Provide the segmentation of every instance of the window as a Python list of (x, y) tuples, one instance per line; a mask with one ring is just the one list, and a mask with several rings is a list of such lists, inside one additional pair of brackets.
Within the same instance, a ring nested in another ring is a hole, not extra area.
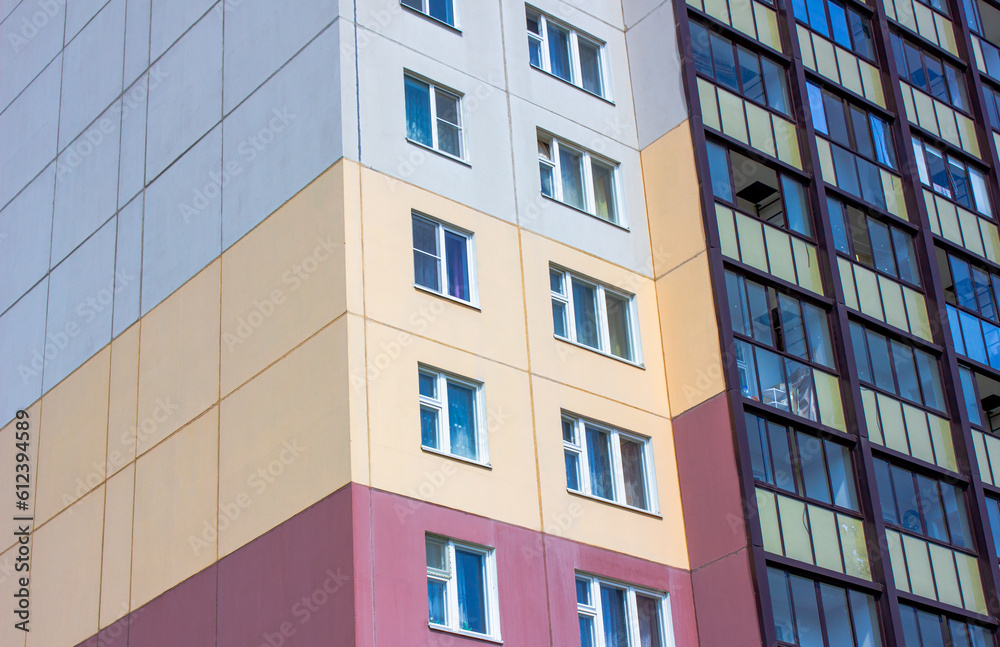
[(887, 225), (867, 215), (859, 209), (828, 196), (827, 201), (835, 245), (838, 251), (865, 266), (876, 270), (908, 284), (916, 286), (920, 286), (920, 277), (916, 262), (916, 253), (912, 237), (904, 231), (892, 225)]
[(902, 80), (945, 103), (965, 112), (969, 110), (969, 101), (962, 71), (943, 60), (909, 43), (892, 33), (890, 37), (899, 76)]
[(550, 286), (555, 336), (631, 362), (641, 363), (635, 308), (634, 296), (612, 289), (557, 268), (550, 268)]
[(426, 546), (429, 625), (464, 633), (476, 634), (500, 640), (498, 600), (496, 585), (496, 569), (493, 549), (459, 542), (427, 534), (425, 541)]
[(913, 136), (912, 141), (919, 177), (922, 184), (938, 194), (950, 199), (964, 207), (973, 209), (986, 216), (991, 216), (991, 209), (987, 193), (985, 176), (982, 172), (949, 155)]
[(624, 225), (620, 213), (618, 193), (618, 164), (604, 160), (585, 150), (540, 132), (538, 136), (539, 164), (542, 194), (612, 223)]
[(834, 366), (833, 353), (827, 313), (818, 307), (745, 278), (727, 270), (725, 274), (729, 303), (730, 319), (735, 333), (794, 356), (830, 368)]
[(792, 5), (796, 19), (808, 25), (815, 32), (834, 41), (841, 46), (867, 59), (874, 60), (874, 50), (871, 33), (871, 29), (868, 19), (839, 0), (793, 0)]
[(818, 582), (769, 567), (767, 573), (772, 605), (775, 630), (779, 644), (806, 647), (821, 647), (825, 645), (840, 647), (872, 647), (883, 644), (881, 637), (877, 609), (873, 598), (860, 592)]
[(887, 338), (851, 321), (850, 328), (856, 365), (861, 382), (900, 396), (905, 400), (939, 411), (946, 411), (937, 358), (908, 344)]
[(412, 9), (451, 26), (456, 26), (454, 7), (453, 0), (401, 0), (401, 4)]
[(901, 603), (900, 608), (904, 644), (908, 647), (941, 647), (945, 645), (956, 647), (991, 647), (994, 643), (990, 632), (982, 627), (913, 608)]
[(775, 226), (808, 236), (812, 236), (805, 187), (797, 181), (741, 154), (710, 141), (707, 146), (712, 187), (715, 198), (733, 205), (741, 210)]
[(406, 74), (404, 78), (405, 95), (407, 138), (412, 141), (457, 158), (463, 158), (464, 153), (461, 97), (457, 94)]
[[(961, 394), (970, 422), (974, 426), (992, 433), (1000, 436), (1000, 381), (993, 378), (981, 372), (971, 370), (959, 363), (959, 370), (961, 389)], [(983, 465), (984, 460), (980, 459), (980, 470), (989, 470), (989, 465)]]
[(958, 257), (938, 250), (938, 261), (947, 303), (949, 303), (971, 311), (980, 317), (996, 322), (1000, 319), (1000, 276), (981, 268)]
[(756, 103), (768, 106), (781, 113), (790, 115), (790, 106), (785, 69), (779, 64), (740, 45), (736, 45), (730, 40), (696, 22), (690, 22), (695, 66), (700, 74)]
[(880, 459), (874, 459), (874, 465), (879, 498), (884, 522), (902, 530), (968, 550), (973, 547), (963, 491), (955, 486), (935, 480), (890, 464)]
[(412, 221), (415, 284), (433, 291), (469, 303), (474, 303), (475, 281), (473, 274), (474, 264), (474, 250), (472, 234), (447, 226), (413, 212)]
[(530, 64), (534, 67), (549, 73), (600, 97), (608, 98), (607, 76), (605, 72), (604, 51), (604, 43), (557, 22), (548, 16), (527, 8), (526, 15)]
[(419, 367), (419, 388), (421, 441), (423, 447), (454, 456), (481, 463), (487, 463), (487, 443), (483, 421), (482, 384), (467, 379), (449, 375), (426, 367)]
[(650, 438), (626, 432), (564, 412), (562, 420), (562, 429), (568, 490), (577, 492), (647, 511), (657, 511), (651, 444)]
[(986, 103), (987, 113), (988, 118), (991, 125), (994, 130), (1000, 130), (1000, 92), (984, 84), (982, 85), (983, 90)]
[(625, 584), (615, 583), (587, 575), (577, 574), (576, 586), (581, 647), (665, 647), (669, 643), (667, 633), (670, 625), (667, 619), (666, 598), (664, 594), (636, 588)]
[(989, 524), (990, 532), (993, 538), (995, 555), (1000, 555), (1000, 501), (991, 497), (985, 497), (985, 502)]
[(896, 159), (889, 123), (880, 117), (848, 102), (812, 83), (806, 83), (813, 125), (815, 129), (846, 149), (890, 168), (896, 168)]
[(767, 420), (751, 413), (746, 413), (746, 420), (753, 474), (756, 481), (768, 484), (780, 490), (819, 502), (855, 511), (859, 511), (854, 474), (849, 448), (832, 441), (821, 439)]

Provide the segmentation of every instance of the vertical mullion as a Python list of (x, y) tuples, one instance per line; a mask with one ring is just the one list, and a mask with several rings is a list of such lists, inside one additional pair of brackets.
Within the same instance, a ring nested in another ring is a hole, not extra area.
[(567, 29), (569, 37), (571, 63), (570, 66), (572, 78), (570, 83), (582, 87), (582, 74), (581, 63), (578, 54), (579, 50), (578, 45), (578, 36), (575, 30)]
[(589, 447), (586, 436), (586, 425), (583, 420), (578, 418), (573, 422), (578, 428), (579, 445), (581, 449), (580, 457), (581, 481), (583, 488), (583, 492), (589, 495), (593, 495), (590, 470), (589, 451)]
[(439, 428), (439, 447), (448, 454), (452, 454), (450, 443), (450, 422), (448, 413), (447, 379), (442, 373), (438, 373), (437, 377), (438, 383), (439, 402), (441, 403), (440, 416), (441, 424)]
[(438, 247), (438, 253), (441, 270), (440, 275), (440, 285), (439, 290), (444, 294), (450, 294), (448, 287), (448, 270), (445, 249), (445, 228), (439, 223), (435, 223), (436, 235)]
[(541, 40), (541, 61), (543, 70), (551, 73), (551, 62), (549, 54), (547, 19), (544, 14), (539, 13), (539, 24)]
[(431, 116), (432, 145), (435, 150), (439, 150), (438, 125), (437, 121), (436, 102), (437, 89), (435, 85), (429, 83), (429, 88)]
[(576, 318), (574, 297), (573, 296), (573, 278), (568, 272), (564, 272), (564, 278), (566, 289), (566, 295), (568, 307), (567, 312), (569, 339), (575, 343), (578, 343), (575, 322)]
[(596, 214), (596, 199), (594, 193), (592, 169), (592, 159), (589, 153), (581, 149), (581, 164), (583, 168), (583, 185), (585, 211), (592, 214)]
[(460, 616), (458, 600), (457, 579), (457, 562), (455, 552), (455, 545), (453, 541), (449, 540), (447, 544), (449, 562), (449, 578), (446, 586), (448, 593), (447, 598), (448, 614), (446, 618), (447, 623), (450, 628), (460, 628)]
[(563, 201), (563, 191), (561, 161), (559, 151), (559, 141), (553, 136), (550, 141), (551, 141), (550, 149), (552, 154), (552, 164), (554, 168), (553, 179), (554, 187), (554, 195), (559, 201)]
[(597, 310), (596, 314), (598, 331), (598, 338), (601, 345), (600, 350), (605, 353), (610, 353), (610, 338), (606, 307), (605, 291), (603, 286), (595, 284), (597, 299)]
[(612, 492), (612, 500), (617, 503), (626, 504), (625, 492), (624, 473), (620, 448), (620, 438), (618, 430), (608, 428), (611, 454), (611, 463), (613, 491)]

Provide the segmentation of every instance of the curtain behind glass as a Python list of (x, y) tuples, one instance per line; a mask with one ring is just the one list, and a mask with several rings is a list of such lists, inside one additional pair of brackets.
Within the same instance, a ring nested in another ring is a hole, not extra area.
[(601, 584), (601, 601), (606, 647), (628, 647), (628, 637), (625, 604), (625, 591), (607, 586)]
[(599, 348), (597, 320), (597, 293), (596, 288), (573, 280), (572, 285), (574, 304), (574, 311), (577, 342), (593, 348)]
[(615, 356), (631, 360), (631, 344), (629, 326), (629, 299), (605, 292), (606, 307), (609, 327), (610, 351)]
[(551, 23), (547, 23), (547, 31), (550, 57), (551, 73), (565, 80), (572, 81), (570, 62), (570, 44), (568, 32), (556, 27)]
[(645, 482), (643, 452), (643, 444), (621, 437), (620, 445), (625, 489), (625, 504), (642, 509), (648, 509), (648, 505), (645, 488)]
[(636, 598), (638, 611), (640, 647), (661, 647), (662, 643), (660, 623), (660, 600), (637, 594)]
[(405, 77), (405, 96), (407, 127), (407, 137), (412, 140), (431, 147), (433, 143), (431, 128), (430, 93), (429, 85), (410, 77)]
[(610, 222), (617, 222), (614, 194), (613, 168), (596, 162), (591, 164), (594, 188), (595, 210), (597, 216)]
[(474, 460), (478, 459), (477, 445), (475, 435), (475, 391), (471, 388), (448, 381), (447, 387), (450, 429), (451, 453), (460, 456)]
[(582, 78), (582, 87), (587, 90), (601, 96), (603, 95), (603, 90), (601, 82), (600, 61), (600, 51), (598, 47), (579, 39), (579, 50)]
[(451, 296), (467, 301), (471, 299), (467, 250), (467, 238), (445, 231), (445, 246), (446, 264), (448, 276), (448, 291)]
[(586, 435), (590, 465), (591, 493), (595, 496), (611, 500), (613, 499), (613, 489), (611, 465), (611, 458), (610, 435), (606, 432), (586, 424)]
[(562, 177), (563, 201), (568, 204), (582, 210), (585, 206), (583, 188), (583, 167), (581, 155), (560, 146), (559, 153), (559, 160)]
[(455, 552), (457, 579), (457, 592), (459, 608), (459, 628), (485, 634), (487, 630), (484, 566), (485, 557), (480, 554), (468, 552), (457, 548)]

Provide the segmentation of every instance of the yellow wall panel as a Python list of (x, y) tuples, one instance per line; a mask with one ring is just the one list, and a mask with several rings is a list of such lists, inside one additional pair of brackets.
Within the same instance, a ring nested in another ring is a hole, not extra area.
[[(17, 499), (14, 484), (14, 476), (17, 463), (14, 449), (16, 440), (16, 420), (13, 420), (0, 431), (0, 460), (0, 474), (9, 475), (9, 486), (0, 488), (0, 509), (7, 511), (14, 511)], [(41, 400), (27, 408), (29, 427), (30, 441), (28, 455), (31, 466), (37, 466), (37, 456), (40, 424), (41, 420)], [(17, 541), (14, 535), (17, 525), (13, 520), (11, 514), (2, 514), (0, 520), (0, 551), (13, 546)], [(37, 487), (37, 481), (33, 480), (32, 487), (32, 499)]]
[(211, 527), (216, 520), (218, 471), (218, 409), (214, 407), (136, 461), (133, 537), (133, 561), (131, 591), (131, 606), (133, 610), (216, 561), (217, 555), (215, 537), (205, 534), (205, 526)]
[(132, 555), (132, 532), (135, 474), (135, 464), (131, 464), (109, 479), (105, 487), (103, 549), (100, 604), (100, 627), (104, 628), (125, 615), (130, 609), (130, 598)]
[(107, 446), (107, 475), (112, 475), (134, 460), (136, 451), (137, 433), (137, 403), (139, 340), (140, 323), (136, 323), (125, 331), (111, 343), (111, 361), (108, 413)]
[(343, 163), (328, 170), (222, 255), (221, 396), (226, 395), (345, 311), (346, 297), (343, 196), (344, 192)]
[(348, 379), (346, 321), (343, 317), (327, 327), (225, 399), (221, 405), (219, 466), (219, 502), (218, 535), (220, 557), (229, 553), (336, 490), (350, 480), (350, 452), (348, 424)]
[(45, 412), (45, 422), (33, 440), (38, 443), (37, 481), (33, 490), (36, 524), (40, 524), (105, 481), (105, 458), (106, 454), (110, 357), (110, 349), (106, 347), (43, 397), (42, 407)]
[(220, 261), (216, 260), (146, 315), (142, 322), (139, 363), (137, 453), (141, 454), (217, 402), (219, 395), (219, 371)]

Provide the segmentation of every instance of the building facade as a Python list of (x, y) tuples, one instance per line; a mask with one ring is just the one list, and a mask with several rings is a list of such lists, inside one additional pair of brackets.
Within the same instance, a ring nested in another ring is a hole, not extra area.
[(1000, 143), (1000, 9), (985, 1), (759, 0), (469, 2), (465, 0), (218, 0), (10, 0), (0, 7), (0, 472), (29, 481), (1, 492), (0, 587), (11, 608), (0, 635), (16, 647), (369, 645), (736, 646), (996, 645), (1000, 481), (1000, 187), (996, 173)]

